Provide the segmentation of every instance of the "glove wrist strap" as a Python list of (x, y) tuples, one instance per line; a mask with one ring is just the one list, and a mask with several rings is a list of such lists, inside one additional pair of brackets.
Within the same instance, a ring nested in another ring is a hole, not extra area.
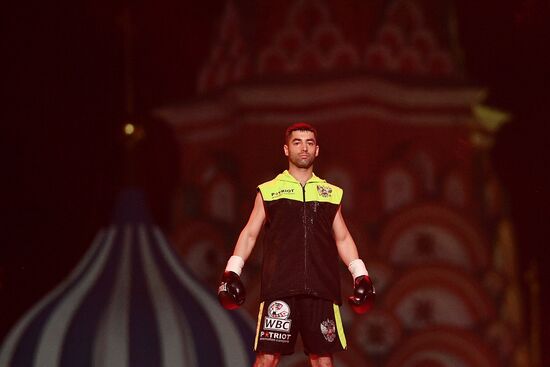
[(364, 263), (361, 259), (355, 259), (349, 263), (348, 268), (354, 280), (359, 276), (364, 275), (368, 276), (368, 272)]
[(241, 256), (234, 255), (229, 258), (229, 259), (226, 266), (225, 271), (231, 271), (235, 273), (240, 276), (244, 265), (244, 261)]

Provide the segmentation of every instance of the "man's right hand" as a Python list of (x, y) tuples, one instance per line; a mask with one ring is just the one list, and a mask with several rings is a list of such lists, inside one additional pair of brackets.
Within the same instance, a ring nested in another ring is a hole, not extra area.
[(222, 276), (222, 278), (218, 290), (218, 298), (220, 303), (225, 309), (232, 310), (237, 308), (244, 303), (246, 296), (245, 288), (239, 276), (235, 272), (231, 271), (225, 271)]

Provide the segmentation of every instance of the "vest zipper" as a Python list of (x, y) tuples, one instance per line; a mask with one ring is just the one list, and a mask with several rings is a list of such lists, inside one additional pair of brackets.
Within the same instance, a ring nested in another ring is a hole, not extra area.
[(303, 218), (302, 218), (304, 229), (304, 281), (306, 291), (308, 289), (307, 276), (307, 221), (306, 200), (305, 183), (302, 187), (303, 197)]

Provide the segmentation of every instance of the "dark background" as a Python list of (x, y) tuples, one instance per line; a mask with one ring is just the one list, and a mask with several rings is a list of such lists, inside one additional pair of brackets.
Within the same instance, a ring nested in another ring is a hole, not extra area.
[[(62, 280), (79, 260), (100, 227), (108, 223), (116, 192), (125, 183), (124, 146), (120, 131), (125, 119), (124, 63), (120, 14), (124, 4), (104, 1), (36, 5), (31, 3), (12, 4), (1, 14), (2, 102), (2, 181), (6, 184), (2, 196), (3, 226), (0, 250), (0, 340), (28, 308)], [(488, 87), (488, 104), (511, 113), (514, 119), (499, 130), (491, 158), (508, 196), (508, 204), (516, 229), (519, 262), (523, 272), (535, 261), (541, 273), (543, 310), (549, 307), (547, 282), (549, 271), (549, 184), (548, 123), (550, 68), (550, 14), (548, 1), (457, 1), (459, 35), (467, 74), (475, 84)], [(170, 195), (178, 180), (177, 149), (168, 125), (144, 116), (153, 108), (182, 101), (194, 97), (197, 71), (206, 56), (224, 5), (223, 0), (197, 2), (169, 0), (151, 1), (134, 2), (131, 8), (135, 23), (134, 72), (136, 109), (134, 119), (145, 125), (148, 136), (139, 154), (148, 179), (143, 181), (156, 221), (167, 229), (170, 225)], [(543, 314), (544, 344), (548, 347), (550, 323)]]

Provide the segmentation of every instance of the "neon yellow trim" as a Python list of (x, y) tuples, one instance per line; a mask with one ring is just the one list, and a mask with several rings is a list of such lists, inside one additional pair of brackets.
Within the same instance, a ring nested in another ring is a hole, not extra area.
[(333, 304), (334, 313), (335, 319), (337, 326), (337, 331), (340, 342), (343, 348), (343, 349), (347, 349), (347, 343), (346, 339), (339, 309), (339, 305)]
[(261, 302), (259, 308), (258, 318), (257, 323), (257, 327), (254, 345), (254, 351), (258, 350), (257, 349), (259, 335), (261, 323), (262, 316), (263, 312), (264, 302)]
[(259, 185), (259, 189), (262, 195), (263, 200), (267, 202), (276, 200), (281, 199), (286, 199), (298, 201), (303, 201), (303, 196), (302, 189), (300, 184), (296, 182), (296, 183), (274, 180)]
[(259, 189), (265, 202), (283, 199), (301, 201), (312, 202), (312, 201), (329, 203), (339, 205), (343, 196), (343, 190), (337, 186), (330, 184), (314, 175), (305, 185), (305, 199), (302, 187), (299, 182), (294, 179), (286, 170), (284, 173), (279, 175), (273, 180), (264, 183), (258, 186)]

